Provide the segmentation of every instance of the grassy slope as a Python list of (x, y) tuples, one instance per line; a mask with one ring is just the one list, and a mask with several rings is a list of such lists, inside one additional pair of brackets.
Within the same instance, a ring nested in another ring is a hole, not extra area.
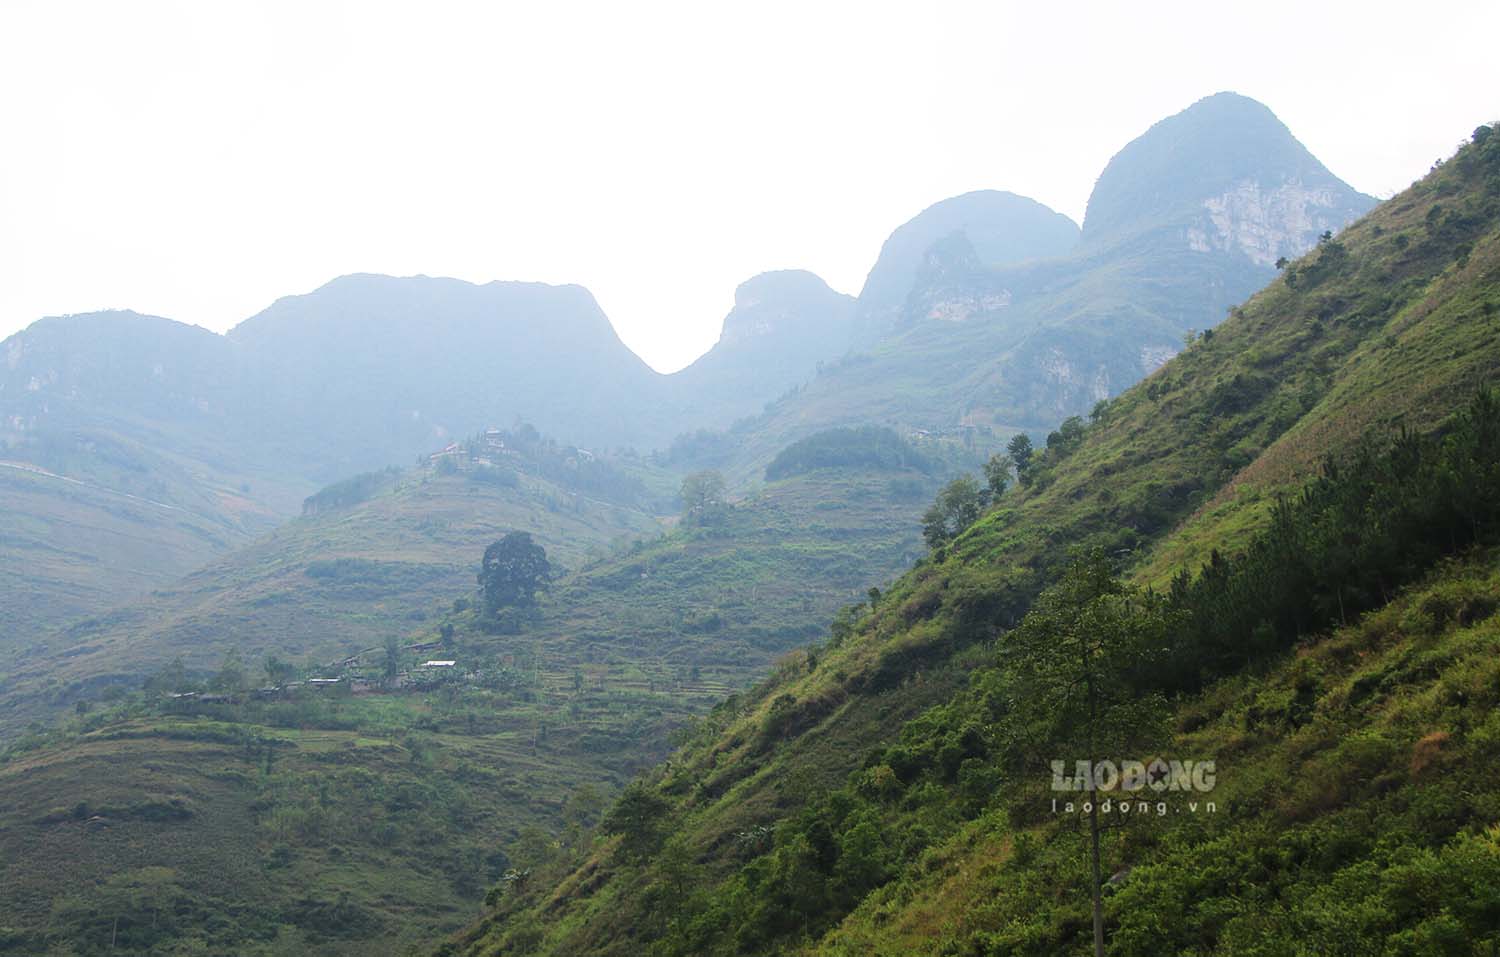
[[(1192, 556), (1196, 537), (1232, 549), (1257, 522), (1257, 507), (1224, 512), (1209, 540), (1200, 510), (1238, 477), (1255, 478), (1257, 459), (1296, 429), (1320, 437), (1317, 454), (1339, 454), (1358, 438), (1347, 413), (1357, 403), (1422, 427), (1446, 415), (1458, 397), (1495, 378), (1500, 359), (1493, 333), (1497, 278), (1483, 267), (1496, 235), (1495, 143), (1483, 159), (1471, 148), (1407, 193), (1379, 208), (1339, 238), (1348, 256), (1330, 258), (1327, 246), (1300, 262), (1297, 289), (1275, 283), (1202, 342), (1114, 403), (1074, 456), (1045, 468), (1033, 489), (1006, 499), (951, 548), (905, 577), (853, 631), (820, 652), (815, 666), (790, 662), (751, 696), (718, 710), (693, 743), (651, 778), (675, 806), (667, 826), (701, 869), (695, 881), (716, 880), (734, 871), (735, 835), (788, 818), (822, 787), (841, 785), (869, 748), (890, 743), (903, 724), (963, 685), (965, 669), (978, 664), (979, 644), (1017, 617), (1073, 544)], [(638, 954), (654, 923), (648, 876), (619, 861), (606, 841), (550, 896), (520, 898), (464, 936), (461, 951), (552, 954)], [(1391, 377), (1367, 350), (1389, 338), (1436, 349), (1418, 387), (1365, 396)], [(1306, 477), (1312, 455), (1283, 458), (1288, 479)], [(1482, 269), (1455, 282), (1453, 273), (1478, 265)], [(1178, 534), (1170, 530), (1197, 512)]]
[[(1495, 783), (1500, 671), (1493, 652), (1500, 646), (1500, 565), (1489, 555), (1444, 567), (1388, 607), (1290, 657), (1268, 674), (1232, 678), (1177, 706), (1177, 729), (1165, 750), (1217, 761), (1214, 809), (1138, 818), (1105, 842), (1105, 872), (1118, 875), (1106, 904), (1113, 955), (1159, 954), (1162, 932), (1193, 952), (1248, 954), (1478, 953), (1449, 907), (1471, 906), (1500, 875), (1500, 787)], [(803, 949), (806, 954), (884, 957), (979, 953), (1082, 953), (1088, 920), (1085, 844), (1076, 818), (1061, 818), (1018, 831), (997, 811), (974, 820), (925, 854), (917, 868), (871, 895), (831, 933)]]
[(270, 529), (295, 509), (297, 499), (311, 490), (306, 483), (270, 476), (218, 472), (204, 462), (152, 452), (113, 433), (85, 429), (0, 450), (0, 568), (0, 657), (14, 652), (41, 629), (96, 612), (170, 582)]
[[(324, 661), (382, 643), (387, 636), (417, 630), (422, 620), (437, 616), (446, 602), (472, 590), (474, 570), (485, 546), (513, 528), (529, 529), (560, 564), (575, 566), (619, 539), (655, 536), (657, 520), (638, 510), (577, 497), (547, 481), (527, 477), (514, 489), (419, 471), (405, 474), (397, 488), (352, 508), (298, 519), (138, 603), (51, 634), (24, 646), (28, 657), (14, 663), (5, 681), (7, 720), (14, 722), (90, 694), (87, 689), (106, 683), (139, 684), (139, 678), (180, 655), (190, 670), (213, 670), (230, 648), (237, 648), (248, 663), (270, 652), (294, 660)], [(316, 563), (355, 560), (318, 578)]]
[[(770, 659), (815, 637), (808, 623), (825, 620), (837, 609), (909, 566), (922, 550), (915, 514), (936, 487), (936, 480), (914, 473), (826, 469), (771, 483), (736, 504), (720, 527), (686, 529), (590, 565), (563, 582), (549, 595), (535, 632), (546, 640), (572, 640), (597, 644), (614, 656), (660, 659), (684, 667), (711, 667), (735, 675), (730, 686), (739, 687), (763, 672)], [(890, 483), (903, 478), (916, 483), (918, 494), (893, 489)]]
[[(711, 529), (683, 529), (589, 563), (576, 546), (582, 532), (567, 525), (542, 535), (572, 534), (576, 547), (557, 556), (584, 565), (554, 588), (519, 635), (486, 635), (466, 613), (443, 616), (459, 626), (453, 654), (462, 661), (508, 661), (521, 687), (504, 693), (418, 694), (356, 699), (332, 718), (321, 712), (288, 718), (295, 731), (254, 710), (180, 719), (131, 702), (122, 713), (81, 718), (86, 734), (40, 734), (0, 769), (0, 806), (25, 809), (0, 822), (0, 841), (17, 894), (0, 912), (19, 953), (44, 941), (97, 950), (101, 926), (78, 917), (79, 908), (103, 909), (122, 882), (150, 877), (142, 868), (171, 868), (165, 895), (184, 911), (165, 939), (180, 943), (223, 923), (240, 952), (390, 953), (465, 923), (506, 856), (519, 857), (517, 833), (529, 824), (560, 833), (564, 801), (586, 784), (612, 795), (628, 774), (664, 757), (669, 731), (763, 673), (772, 658), (809, 637), (803, 627), (910, 562), (918, 547), (910, 499), (892, 493), (892, 479), (915, 480), (927, 497), (937, 480), (907, 472), (823, 470), (768, 484)], [(318, 542), (317, 550), (302, 556), (274, 536), (264, 546), (296, 578), (310, 555), (335, 554), (333, 543), (383, 541), (400, 550), (375, 557), (392, 560), (452, 554), (457, 549), (414, 534), (408, 508), (428, 522), (448, 517), (485, 541), (497, 534), (494, 487), (434, 476), (348, 511), (292, 524), (293, 541)], [(374, 599), (393, 605), (407, 597), (383, 580), (356, 587), (341, 605), (302, 584), (297, 616), (314, 622), (358, 614), (370, 619)], [(396, 812), (386, 805), (419, 784), (443, 793), (434, 813)], [(443, 580), (417, 582), (423, 596), (468, 593), (470, 568), (450, 591)], [(150, 808), (184, 800), (192, 813), (175, 820), (149, 820)], [(281, 590), (283, 577), (242, 571), (246, 588)], [(580, 519), (539, 510), (527, 528)], [(244, 741), (277, 740), (272, 774), (264, 773), (264, 745)], [(346, 893), (335, 933), (316, 931)], [(258, 615), (254, 633), (286, 641)], [(329, 810), (348, 804), (369, 826)], [(312, 826), (286, 824), (327, 813), (331, 820)], [(87, 824), (94, 813), (112, 819), (108, 829)], [(439, 619), (412, 628), (425, 636)], [(230, 608), (256, 608), (238, 597)]]
[[(662, 753), (666, 727), (682, 721), (691, 705), (677, 695), (585, 690), (569, 697), (569, 711), (527, 685), (499, 692), (476, 688), (206, 708), (203, 714), (170, 714), (137, 702), (79, 721), (74, 731), (48, 733), (0, 761), (0, 872), (7, 889), (0, 928), (0, 953), (109, 953), (112, 915), (122, 917), (121, 952), (142, 953), (151, 946), (191, 952), (195, 939), (241, 954), (397, 954), (435, 932), (463, 924), (507, 866), (526, 866), (518, 835), (528, 827), (562, 834), (567, 800), (589, 785), (606, 795), (634, 770)], [(130, 895), (129, 882), (155, 880), (154, 892)]]

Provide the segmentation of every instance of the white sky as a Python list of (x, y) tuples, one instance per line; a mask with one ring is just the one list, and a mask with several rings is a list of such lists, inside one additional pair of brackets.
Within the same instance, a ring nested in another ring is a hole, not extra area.
[(685, 365), (714, 342), (737, 283), (767, 268), (811, 268), (836, 288), (856, 294), (887, 233), (933, 201), (975, 188), (1013, 189), (1081, 221), (1091, 184), (1112, 154), (1152, 123), (1215, 91), (1231, 89), (1264, 101), (1330, 169), (1359, 189), (1384, 197), (1421, 175), (1481, 122), (1500, 118), (1500, 68), (1493, 56), (1500, 2), (1175, 2), (1082, 4), (922, 2), (563, 3), (145, 3), (0, 0), (0, 337), (44, 315), (126, 307), (223, 330), (274, 301), (352, 271), (581, 283), (593, 291), (626, 343), (664, 372)]

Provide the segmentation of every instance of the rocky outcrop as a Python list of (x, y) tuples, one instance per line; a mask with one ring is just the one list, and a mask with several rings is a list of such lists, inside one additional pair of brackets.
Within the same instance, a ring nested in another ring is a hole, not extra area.
[(1200, 252), (1239, 252), (1258, 265), (1271, 266), (1280, 258), (1296, 258), (1313, 247), (1322, 233), (1341, 229), (1351, 218), (1352, 212), (1335, 189), (1329, 186), (1310, 187), (1296, 180), (1272, 187), (1247, 178), (1220, 194), (1203, 200), (1200, 221), (1186, 229), (1188, 248)]

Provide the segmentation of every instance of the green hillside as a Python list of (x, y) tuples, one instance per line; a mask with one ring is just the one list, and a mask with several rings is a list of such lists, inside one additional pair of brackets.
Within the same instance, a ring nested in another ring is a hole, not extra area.
[(78, 430), (30, 435), (9, 449), (0, 448), (0, 553), (0, 616), (8, 640), (0, 641), (0, 660), (14, 649), (13, 643), (61, 621), (76, 619), (180, 577), (275, 526), (284, 516), (276, 507), (300, 488), (227, 474), (204, 479), (191, 466), (156, 453), (108, 432)]
[[(828, 641), (788, 660), (757, 689), (714, 710), (687, 746), (625, 793), (590, 846), (523, 888), (509, 887), (491, 914), (439, 952), (474, 954), (1083, 954), (1090, 938), (1087, 820), (1047, 814), (1049, 759), (1079, 757), (1081, 729), (1110, 730), (1079, 716), (1066, 641), (1094, 642), (1087, 660), (1122, 728), (1141, 731), (1123, 752), (1217, 759), (1222, 815), (1175, 813), (1104, 834), (1102, 852), (1112, 953), (1158, 953), (1164, 934), (1191, 952), (1262, 954), (1480, 953), (1500, 932), (1495, 896), (1497, 802), (1484, 774), (1455, 776), (1489, 763), (1497, 593), (1492, 551), (1500, 524), (1495, 399), (1474, 400), (1500, 373), (1500, 139), (1482, 127), (1471, 144), (1417, 185), (1318, 247), (1156, 374), (1098, 411), (1079, 444), (1058, 438), (974, 526), (868, 605), (838, 616)], [(1156, 592), (1111, 577), (1115, 564)]]
[(17, 643), (0, 688), (4, 723), (12, 724), (95, 697), (111, 684), (138, 688), (142, 678), (179, 656), (194, 673), (215, 670), (231, 648), (251, 662), (271, 653), (292, 661), (322, 663), (382, 644), (387, 637), (417, 631), (443, 613), (454, 598), (470, 593), (479, 557), (488, 544), (516, 527), (530, 530), (563, 567), (576, 567), (620, 543), (660, 534), (650, 489), (615, 470), (624, 489), (615, 494), (579, 484), (583, 479), (547, 464), (567, 458), (554, 447), (505, 468), (448, 474), (432, 466), (390, 474), (367, 490), (368, 498), (300, 517), (137, 603)]
[[(203, 590), (158, 595), (94, 650), (50, 665), (45, 673), (79, 676), (47, 701), (80, 711), (67, 726), (22, 734), (0, 758), (0, 805), (18, 809), (0, 825), (13, 897), (0, 911), (0, 952), (106, 953), (121, 918), (121, 950), (189, 953), (205, 937), (242, 954), (394, 954), (471, 921), (487, 889), (572, 851), (630, 775), (666, 756), (670, 734), (768, 671), (775, 658), (812, 637), (807, 627), (912, 563), (920, 547), (913, 511), (932, 495), (945, 467), (887, 434), (839, 438), (812, 458), (808, 446), (782, 463), (795, 473), (663, 535), (640, 525), (645, 513), (574, 496), (538, 477), (545, 461), (514, 473), (515, 488), (487, 473), (420, 471), (340, 483), (311, 498), (317, 511), (237, 555), (258, 560), (220, 564), (195, 577)], [(483, 546), (513, 526), (531, 529), (553, 559), (569, 567), (531, 613), (502, 624), (473, 601), (473, 565)], [(348, 671), (337, 659), (372, 646), (353, 670), (378, 674), (392, 633), (433, 646), (401, 652), (403, 669), (433, 655), (458, 660), (460, 676), (423, 686), (356, 695), (310, 688), (263, 697), (222, 688), (271, 681), (275, 658), (326, 676)], [(650, 490), (650, 469), (627, 463), (607, 474), (616, 490)], [(116, 685), (79, 694), (105, 661)], [(37, 702), (23, 676), (13, 698), (22, 714)], [(404, 609), (427, 609), (425, 621), (410, 621)], [(881, 455), (867, 462), (862, 437)], [(611, 553), (590, 558), (588, 541)], [(189, 688), (200, 697), (167, 697)]]
[(531, 867), (579, 838), (623, 780), (664, 752), (668, 731), (701, 706), (691, 694), (586, 688), (553, 694), (523, 659), (513, 667), (493, 667), (482, 679), (362, 696), (310, 690), (271, 699), (213, 703), (132, 694), (63, 728), (13, 741), (0, 755), (0, 873), (7, 888), (0, 920), (0, 953), (24, 955), (105, 953), (293, 955), (403, 954), (472, 919), (487, 889), (509, 871)]

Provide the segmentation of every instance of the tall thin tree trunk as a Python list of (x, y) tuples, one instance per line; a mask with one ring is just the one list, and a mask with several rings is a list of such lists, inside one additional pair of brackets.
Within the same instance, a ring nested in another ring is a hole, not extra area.
[(1101, 884), (1100, 842), (1098, 816), (1098, 791), (1094, 790), (1092, 795), (1090, 821), (1092, 866), (1092, 905), (1094, 948), (1095, 957), (1104, 957), (1105, 953)]
[(1095, 751), (1096, 739), (1095, 731), (1098, 718), (1098, 701), (1092, 668), (1091, 656), (1086, 643), (1084, 656), (1086, 680), (1086, 689), (1089, 705), (1089, 719), (1087, 737), (1088, 759), (1090, 763), (1090, 833), (1091, 841), (1092, 907), (1095, 957), (1104, 957), (1104, 937), (1101, 889), (1100, 845), (1098, 815), (1099, 797), (1096, 774), (1098, 764)]

